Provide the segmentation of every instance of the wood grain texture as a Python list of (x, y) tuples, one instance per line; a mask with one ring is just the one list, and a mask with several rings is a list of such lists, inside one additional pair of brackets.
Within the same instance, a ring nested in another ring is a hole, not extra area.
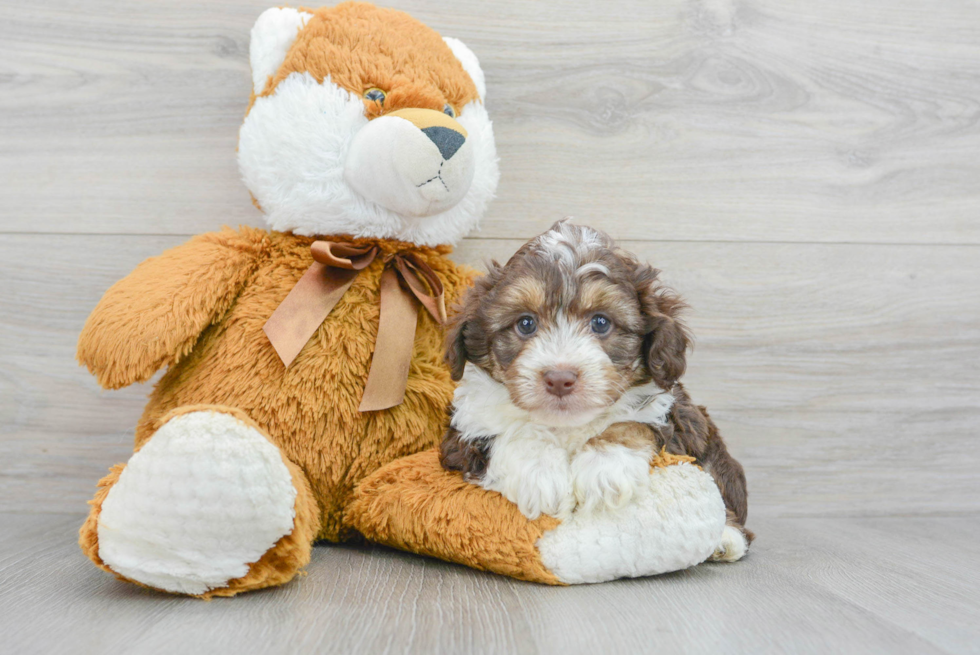
[[(980, 440), (975, 439), (980, 416), (980, 310), (980, 247), (874, 246), (812, 244), (652, 243), (627, 241), (622, 244), (663, 269), (666, 280), (691, 302), (688, 320), (697, 340), (685, 381), (696, 401), (707, 405), (748, 474), (752, 509), (765, 508), (786, 516), (817, 516), (956, 513), (980, 510)], [(8, 511), (74, 511), (82, 508), (109, 465), (129, 459), (133, 427), (143, 408), (147, 386), (105, 393), (74, 360), (74, 342), (87, 315), (105, 289), (143, 259), (181, 242), (182, 236), (0, 235), (0, 276), (12, 291), (0, 297), (0, 426), (0, 507)], [(475, 265), (487, 257), (506, 258), (521, 244), (516, 240), (467, 240), (454, 257)], [(46, 273), (37, 276), (35, 262), (46, 259)]]
[(0, 515), (6, 529), (0, 538), (0, 626), (5, 648), (15, 653), (200, 652), (271, 653), (579, 653), (583, 652), (792, 653), (864, 652), (913, 653), (970, 653), (980, 644), (977, 544), (980, 539), (980, 518), (792, 519), (758, 521), (760, 536), (747, 560), (735, 565), (707, 565), (655, 578), (561, 588), (524, 583), (433, 560), (378, 548), (316, 547), (307, 575), (284, 587), (212, 602), (167, 596), (119, 582), (91, 566), (77, 550), (73, 536), (81, 515)]
[[(553, 3), (459, 1), (449, 7), (429, 0), (393, 2), (446, 34), (463, 38), (481, 58), (488, 78), (488, 105), (496, 127), (503, 174), (499, 192), (481, 232), (486, 237), (529, 237), (563, 214), (575, 214), (631, 239), (979, 244), (980, 228), (980, 5), (963, 0), (874, 3), (755, 0), (634, 0), (614, 6), (573, 0)], [(261, 222), (238, 178), (234, 146), (248, 95), (247, 40), (250, 25), (268, 1), (144, 2), (138, 8), (112, 0), (53, 0), (42, 4), (0, 2), (0, 169), (5, 201), (0, 209), (0, 232), (192, 234), (230, 224)]]

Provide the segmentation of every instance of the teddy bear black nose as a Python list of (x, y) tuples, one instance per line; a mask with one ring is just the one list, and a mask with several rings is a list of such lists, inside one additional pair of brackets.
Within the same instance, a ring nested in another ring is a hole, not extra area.
[(452, 129), (440, 126), (431, 126), (421, 130), (437, 147), (445, 160), (451, 159), (465, 141), (465, 137), (460, 133)]

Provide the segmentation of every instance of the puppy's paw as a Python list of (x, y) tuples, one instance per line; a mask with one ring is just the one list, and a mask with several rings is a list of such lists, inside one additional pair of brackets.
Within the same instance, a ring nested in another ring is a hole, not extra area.
[(516, 504), (522, 513), (529, 519), (534, 520), (543, 514), (567, 520), (575, 506), (570, 472), (567, 458), (560, 456), (543, 457), (531, 462), (520, 477), (520, 482), (513, 491), (513, 497), (505, 493), (506, 497)]
[(611, 509), (619, 509), (625, 506), (648, 480), (651, 453), (646, 449), (633, 449), (617, 444), (583, 450), (573, 460), (571, 466), (574, 494), (577, 502), (582, 511), (591, 511), (604, 506)]
[(739, 560), (744, 557), (748, 550), (748, 541), (743, 531), (736, 527), (731, 525), (726, 525), (723, 533), (721, 542), (710, 558), (711, 561), (734, 562)]

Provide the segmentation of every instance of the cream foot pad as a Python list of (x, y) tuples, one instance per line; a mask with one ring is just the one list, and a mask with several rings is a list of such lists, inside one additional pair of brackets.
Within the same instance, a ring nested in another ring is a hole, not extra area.
[(248, 573), (248, 567), (293, 529), (296, 488), (277, 448), (255, 429), (229, 415), (212, 411), (197, 411), (176, 416), (161, 427), (144, 447), (134, 454), (103, 502), (98, 522), (99, 556), (109, 568), (128, 578), (166, 591), (200, 595)]

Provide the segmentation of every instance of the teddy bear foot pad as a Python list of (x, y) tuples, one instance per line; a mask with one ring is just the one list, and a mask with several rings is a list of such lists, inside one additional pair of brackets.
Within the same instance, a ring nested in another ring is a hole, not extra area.
[(250, 566), (294, 529), (296, 487), (280, 452), (258, 429), (229, 414), (216, 411), (193, 411), (170, 418), (130, 460), (102, 502), (97, 519), (97, 554), (102, 564), (122, 577), (150, 587), (176, 593), (201, 595), (248, 574)]

